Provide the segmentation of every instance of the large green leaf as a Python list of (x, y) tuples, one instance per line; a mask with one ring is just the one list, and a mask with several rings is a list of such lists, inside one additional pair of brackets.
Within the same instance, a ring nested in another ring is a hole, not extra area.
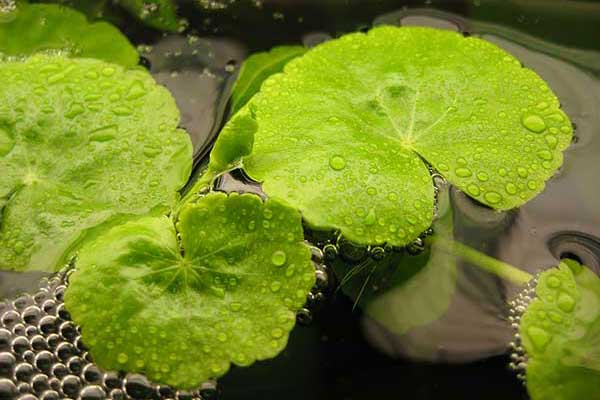
[(455, 293), (457, 269), (456, 264), (456, 256), (447, 252), (445, 246), (439, 247), (439, 241), (453, 241), (453, 214), (449, 201), (448, 188), (444, 187), (439, 196), (439, 217), (433, 224), (433, 235), (426, 238), (426, 250), (418, 255), (411, 255), (404, 252), (390, 255), (381, 261), (368, 259), (355, 266), (351, 266), (339, 259), (333, 264), (334, 270), (341, 280), (341, 288), (347, 294), (362, 308), (365, 313), (392, 332), (401, 335), (416, 327), (428, 324), (440, 318), (446, 312)]
[(295, 312), (303, 305), (315, 279), (309, 248), (305, 244), (299, 212), (275, 200), (264, 203), (255, 195), (212, 193), (194, 203), (186, 205), (180, 215), (176, 230), (168, 217), (143, 217), (113, 228), (81, 249), (66, 295), (66, 304), (74, 319), (82, 328), (83, 339), (97, 363), (103, 368), (142, 372), (155, 381), (181, 388), (195, 388), (208, 378), (222, 376), (229, 368), (230, 362), (242, 366), (277, 355), (286, 345), (289, 332), (295, 324)]
[(191, 143), (187, 133), (177, 129), (179, 114), (173, 99), (165, 88), (157, 85), (149, 74), (142, 69), (126, 70), (119, 66), (91, 59), (72, 59), (48, 56), (36, 56), (25, 60), (0, 64), (0, 202), (3, 206), (0, 230), (0, 268), (19, 270), (35, 269), (51, 271), (60, 266), (67, 251), (84, 236), (85, 231), (120, 213), (142, 214), (156, 208), (169, 209), (178, 199), (177, 191), (187, 182), (191, 167)]
[(54, 4), (35, 4), (19, 3), (15, 11), (0, 18), (0, 53), (10, 56), (26, 56), (42, 51), (57, 50), (73, 56), (95, 58), (128, 66), (138, 65), (139, 56), (136, 50), (119, 30), (111, 24), (104, 22), (89, 23), (84, 15), (70, 8)]
[(244, 61), (238, 77), (232, 91), (230, 115), (233, 115), (238, 111), (259, 91), (262, 84), (269, 77), (276, 73), (282, 72), (285, 65), (291, 60), (304, 54), (308, 49), (302, 46), (280, 46), (274, 48), (267, 52), (261, 52), (253, 54)]
[(544, 272), (539, 276), (535, 299), (530, 303), (521, 319), (520, 333), (528, 358), (526, 370), (527, 389), (533, 400), (576, 400), (583, 399), (596, 400), (600, 398), (600, 278), (589, 269), (573, 261), (569, 260), (556, 267)]
[(569, 119), (559, 108), (559, 101), (541, 78), (503, 50), (481, 39), (428, 28), (378, 27), (366, 34), (354, 33), (322, 44), (287, 64), (282, 73), (265, 80), (260, 92), (246, 106), (256, 122), (255, 132), (244, 132), (251, 124), (234, 124), (249, 115), (234, 116), (218, 141), (233, 142), (239, 136), (245, 139), (254, 133), (253, 153), (242, 158), (244, 168), (250, 177), (261, 182), (267, 195), (284, 199), (301, 210), (310, 227), (340, 230), (344, 236), (357, 243), (387, 243), (401, 247), (413, 240), (432, 223), (434, 191), (426, 161), (451, 182), (475, 199), (498, 210), (504, 210), (519, 206), (543, 190), (545, 183), (562, 163), (562, 151), (570, 144), (572, 129)]

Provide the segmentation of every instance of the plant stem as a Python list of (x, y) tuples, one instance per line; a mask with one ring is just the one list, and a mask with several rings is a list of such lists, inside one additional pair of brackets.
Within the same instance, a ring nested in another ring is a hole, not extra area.
[(459, 257), (482, 269), (492, 273), (502, 278), (510, 281), (516, 284), (522, 285), (533, 279), (532, 275), (522, 270), (483, 253), (457, 241), (444, 239), (439, 239), (433, 244), (442, 250)]

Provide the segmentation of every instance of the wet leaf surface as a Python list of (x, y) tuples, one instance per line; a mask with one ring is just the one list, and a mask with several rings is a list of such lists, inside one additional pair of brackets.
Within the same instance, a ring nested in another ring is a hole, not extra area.
[(4, 269), (52, 271), (61, 267), (65, 257), (90, 229), (119, 214), (143, 214), (155, 210), (166, 212), (175, 204), (179, 196), (177, 192), (187, 182), (191, 167), (191, 143), (187, 134), (178, 128), (179, 114), (174, 101), (166, 89), (157, 85), (148, 73), (141, 69), (126, 70), (119, 66), (90, 59), (73, 59), (49, 56), (37, 56), (26, 60), (0, 64), (0, 135), (2, 146), (0, 150), (0, 196), (3, 206), (0, 230), (0, 267)]
[(142, 372), (153, 380), (181, 388), (195, 388), (207, 379), (223, 375), (232, 363), (243, 366), (275, 356), (286, 347), (289, 333), (295, 322), (295, 313), (303, 304), (316, 279), (309, 249), (304, 243), (300, 213), (276, 200), (261, 201), (256, 195), (212, 193), (183, 208), (176, 228), (168, 217), (142, 217), (113, 228), (81, 250), (66, 296), (66, 303), (75, 321), (81, 325), (83, 337), (97, 363), (103, 368)]

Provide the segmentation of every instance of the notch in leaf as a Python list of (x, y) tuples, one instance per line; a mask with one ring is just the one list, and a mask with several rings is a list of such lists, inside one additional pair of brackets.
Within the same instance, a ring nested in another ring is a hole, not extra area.
[(559, 107), (559, 101), (542, 79), (505, 51), (483, 40), (451, 32), (425, 28), (384, 26), (373, 29), (366, 34), (355, 33), (321, 44), (289, 62), (282, 73), (271, 76), (246, 106), (257, 125), (237, 124), (237, 118), (248, 118), (248, 113), (236, 113), (220, 135), (211, 158), (222, 159), (219, 143), (243, 141), (254, 135), (251, 154), (239, 154), (233, 165), (241, 163), (248, 176), (261, 183), (266, 195), (283, 199), (301, 210), (310, 228), (325, 230), (336, 229), (351, 241), (362, 244), (387, 244), (404, 247), (430, 226), (433, 218), (434, 192), (429, 165), (440, 172), (449, 182), (480, 202), (498, 210), (505, 210), (520, 206), (543, 190), (545, 183), (562, 164), (562, 152), (571, 142), (572, 128), (569, 119)]

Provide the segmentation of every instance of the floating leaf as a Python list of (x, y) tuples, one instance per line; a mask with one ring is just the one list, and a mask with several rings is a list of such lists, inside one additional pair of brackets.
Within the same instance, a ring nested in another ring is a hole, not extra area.
[(143, 217), (114, 228), (81, 249), (66, 295), (66, 304), (75, 321), (81, 325), (84, 342), (89, 346), (96, 362), (103, 368), (142, 372), (153, 380), (181, 388), (195, 388), (208, 378), (221, 376), (228, 370), (230, 362), (242, 366), (277, 355), (286, 345), (289, 332), (295, 324), (295, 312), (303, 305), (315, 279), (310, 252), (305, 244), (299, 212), (273, 199), (264, 203), (255, 195), (212, 193), (183, 208), (176, 228), (182, 240), (178, 243), (176, 230), (168, 217)]
[(170, 209), (178, 199), (177, 191), (187, 182), (191, 168), (191, 142), (186, 133), (177, 129), (179, 114), (173, 99), (165, 88), (157, 85), (145, 70), (126, 70), (119, 66), (92, 59), (71, 59), (60, 57), (36, 56), (26, 60), (0, 64), (0, 202), (4, 205), (0, 234), (0, 268), (19, 270), (38, 269), (50, 272), (60, 265), (67, 251), (84, 236), (85, 231), (120, 213), (143, 214), (155, 208)]
[(411, 255), (404, 252), (387, 256), (382, 262), (368, 259), (352, 267), (340, 260), (333, 264), (334, 270), (341, 280), (341, 287), (363, 310), (369, 316), (395, 334), (401, 335), (416, 327), (428, 324), (440, 318), (447, 310), (455, 292), (457, 269), (455, 255), (446, 253), (445, 248), (438, 245), (439, 240), (451, 241), (453, 237), (453, 214), (449, 201), (448, 188), (444, 187), (439, 196), (439, 218), (433, 224), (434, 235), (426, 238), (426, 250), (417, 255)]
[[(361, 244), (387, 243), (398, 246), (406, 245), (431, 225), (433, 214), (434, 193), (430, 173), (424, 160), (435, 168), (453, 184), (477, 200), (498, 210), (504, 210), (519, 206), (543, 190), (545, 183), (562, 163), (562, 152), (571, 142), (572, 128), (568, 117), (560, 110), (558, 100), (543, 80), (503, 50), (481, 39), (429, 28), (402, 27), (378, 27), (366, 34), (355, 33), (321, 44), (286, 65), (284, 72), (268, 78), (248, 105), (257, 125), (252, 153), (243, 158), (243, 167), (250, 177), (260, 182), (267, 195), (283, 199), (301, 210), (306, 221), (312, 228), (340, 230), (346, 238)], [(249, 136), (234, 127), (224, 132), (218, 141), (233, 141), (237, 135)], [(237, 124), (235, 115), (229, 124)]]
[(574, 400), (585, 399), (596, 400), (600, 399), (600, 325), (600, 278), (588, 268), (570, 260), (566, 260), (557, 267), (544, 272), (539, 276), (535, 296), (522, 317), (519, 330), (528, 358), (526, 370), (527, 389), (533, 400)]
[(0, 20), (0, 53), (11, 56), (27, 56), (38, 52), (52, 50), (59, 50), (73, 56), (95, 58), (128, 66), (134, 66), (138, 64), (139, 58), (137, 51), (117, 28), (106, 22), (89, 23), (84, 15), (79, 12), (69, 8), (54, 4), (34, 4), (20, 3), (14, 11)]
[(267, 52), (262, 52), (253, 54), (244, 61), (238, 77), (232, 91), (231, 105), (230, 114), (233, 115), (238, 111), (259, 91), (262, 84), (265, 80), (274, 74), (282, 72), (284, 67), (289, 61), (302, 55), (307, 51), (307, 48), (300, 46), (280, 46), (274, 48)]
[(124, 8), (147, 25), (160, 30), (170, 31), (174, 32), (178, 30), (179, 26), (175, 3), (171, 0), (117, 0), (117, 4), (121, 5)]

